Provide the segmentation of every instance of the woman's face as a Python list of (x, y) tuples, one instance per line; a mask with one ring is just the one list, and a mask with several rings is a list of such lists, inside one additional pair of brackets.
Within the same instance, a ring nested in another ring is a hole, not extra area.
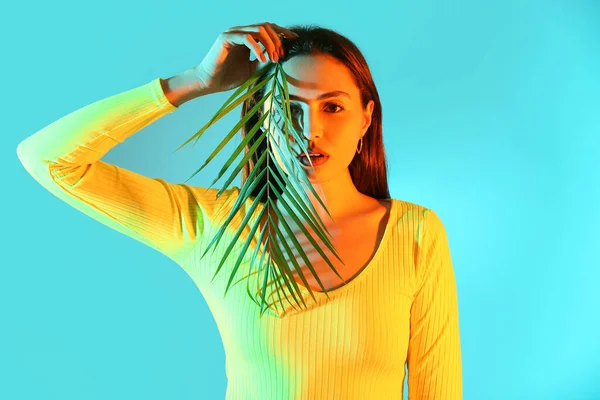
[[(312, 56), (295, 56), (283, 63), (289, 90), (291, 118), (298, 137), (304, 139), (304, 144), (309, 150), (315, 145), (329, 156), (324, 164), (315, 166), (314, 170), (309, 166), (295, 170), (293, 175), (305, 172), (311, 181), (315, 179), (317, 172), (320, 180), (331, 178), (348, 168), (356, 153), (358, 142), (370, 126), (374, 100), (368, 102), (366, 109), (362, 108), (359, 89), (354, 83), (352, 75), (346, 66), (331, 56), (319, 54)], [(284, 134), (281, 130), (283, 117), (273, 105), (272, 113), (264, 122), (263, 129), (270, 129), (271, 133), (268, 137), (277, 162), (287, 175), (291, 175), (281, 160), (286, 156), (292, 166), (301, 164), (292, 162), (291, 157), (299, 155), (302, 151), (300, 145), (290, 136), (291, 153), (287, 150)], [(263, 112), (267, 112), (271, 105), (271, 84), (267, 84), (266, 91), (268, 97), (263, 106)], [(281, 92), (275, 91), (275, 100), (282, 104)], [(273, 141), (277, 142), (283, 153), (281, 154)]]

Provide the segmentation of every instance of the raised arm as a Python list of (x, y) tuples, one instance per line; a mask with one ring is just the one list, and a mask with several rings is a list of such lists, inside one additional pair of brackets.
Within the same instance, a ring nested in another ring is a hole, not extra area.
[[(146, 84), (92, 103), (61, 118), (22, 141), (17, 148), (18, 157), (29, 174), (47, 190), (71, 206), (103, 224), (151, 247), (164, 254), (180, 265), (201, 236), (208, 219), (217, 205), (238, 189), (234, 188), (215, 200), (216, 188), (205, 193), (205, 188), (197, 188), (184, 184), (171, 184), (160, 178), (150, 178), (100, 160), (109, 150), (156, 120), (177, 109), (166, 96), (163, 90), (164, 81), (158, 78)], [(190, 92), (192, 86), (184, 75), (168, 79), (169, 95), (179, 104), (202, 94), (197, 92)]]

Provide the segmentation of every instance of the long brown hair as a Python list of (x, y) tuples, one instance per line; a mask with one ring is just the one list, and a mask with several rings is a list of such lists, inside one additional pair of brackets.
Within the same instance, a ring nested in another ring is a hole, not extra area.
[[(356, 45), (347, 38), (332, 30), (315, 25), (296, 25), (286, 28), (298, 34), (300, 38), (288, 39), (282, 38), (285, 54), (280, 59), (280, 63), (297, 55), (306, 55), (327, 54), (334, 57), (345, 65), (350, 71), (361, 94), (361, 100), (363, 111), (370, 100), (374, 100), (374, 107), (370, 126), (363, 137), (363, 146), (360, 154), (356, 154), (348, 167), (351, 178), (357, 190), (361, 193), (377, 199), (390, 199), (387, 177), (387, 165), (382, 135), (382, 113), (379, 95), (366, 60)], [(264, 140), (244, 168), (242, 175), (242, 187), (258, 161), (260, 157), (270, 144), (268, 140)], [(281, 190), (267, 190), (264, 198), (256, 198), (267, 183), (267, 174), (265, 174), (252, 193), (256, 201), (266, 202), (267, 197), (275, 200), (277, 193), (281, 194)], [(266, 85), (244, 102), (241, 114), (242, 118), (265, 95)], [(242, 141), (246, 135), (258, 122), (261, 114), (257, 113), (251, 117), (242, 128)], [(258, 138), (258, 134), (250, 140), (245, 149), (245, 155)], [(277, 168), (272, 168), (272, 170), (282, 182), (282, 177)], [(256, 168), (266, 168), (264, 163)], [(254, 87), (260, 83), (262, 79), (254, 83)], [(256, 173), (263, 172), (257, 169)], [(269, 75), (265, 73), (264, 78)]]

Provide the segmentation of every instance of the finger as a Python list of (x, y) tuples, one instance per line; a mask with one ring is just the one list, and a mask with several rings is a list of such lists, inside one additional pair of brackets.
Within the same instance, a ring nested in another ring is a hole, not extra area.
[(289, 38), (299, 38), (299, 35), (293, 31), (290, 30), (273, 23), (271, 23), (272, 26), (278, 29), (276, 29), (276, 30), (283, 33)]
[[(266, 23), (265, 24), (258, 26), (258, 31), (259, 39), (267, 51), (269, 55), (270, 60), (274, 63), (277, 59), (278, 49), (280, 47), (279, 42), (277, 35), (269, 25), (270, 24)], [(273, 38), (272, 36), (276, 36)]]
[(269, 37), (274, 44), (275, 49), (274, 50), (278, 57), (280, 56), (283, 51), (283, 45), (281, 39), (275, 29), (273, 28), (273, 24), (268, 23), (264, 25), (266, 31), (269, 36)]
[(243, 34), (239, 34), (242, 36), (241, 39), (246, 46), (252, 50), (256, 55), (256, 59), (260, 60), (264, 63), (268, 61), (267, 60), (261, 49), (259, 45), (253, 36), (252, 33), (247, 33)]
[[(229, 30), (237, 29), (241, 30), (245, 34), (251, 35), (255, 42), (258, 41), (262, 45), (264, 49), (259, 51), (261, 55), (266, 51), (270, 56), (269, 57), (273, 62), (271, 54), (276, 50), (275, 45), (271, 39), (264, 25), (268, 23), (262, 23), (260, 24), (256, 24), (245, 26), (233, 27)], [(257, 57), (264, 63), (268, 62), (267, 61), (264, 56)]]

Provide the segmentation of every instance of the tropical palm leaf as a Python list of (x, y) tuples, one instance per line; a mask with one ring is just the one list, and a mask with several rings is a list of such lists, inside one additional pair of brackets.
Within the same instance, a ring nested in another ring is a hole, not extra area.
[[(245, 181), (229, 214), (201, 256), (203, 258), (211, 248), (215, 249), (234, 217), (246, 203), (265, 174), (267, 183), (261, 188), (257, 198), (264, 198), (266, 192), (275, 191), (276, 201), (284, 207), (299, 230), (295, 230), (286, 222), (285, 217), (276, 206), (272, 196), (267, 196), (262, 208), (258, 213), (234, 263), (225, 291), (224, 297), (232, 286), (246, 279), (247, 291), (251, 298), (260, 308), (262, 316), (266, 308), (276, 303), (267, 304), (266, 294), (268, 285), (275, 285), (280, 304), (284, 302), (279, 291), (285, 286), (299, 307), (299, 300), (306, 306), (301, 290), (293, 275), (287, 260), (293, 265), (311, 296), (316, 301), (314, 294), (303, 274), (297, 256), (303, 260), (327, 297), (327, 292), (296, 236), (301, 231), (336, 274), (344, 281), (333, 265), (303, 224), (304, 221), (326, 247), (344, 264), (327, 235), (331, 236), (303, 188), (308, 187), (330, 217), (329, 211), (305, 174), (299, 174), (299, 179), (290, 171), (304, 171), (296, 157), (280, 157), (290, 175), (286, 175), (277, 162), (271, 148), (266, 145), (267, 149), (258, 159)], [(189, 180), (204, 168), (254, 115), (262, 109), (265, 102), (270, 99), (270, 106), (235, 149), (207, 190), (219, 180), (232, 165), (243, 149), (247, 149), (246, 153), (235, 167), (216, 196), (218, 198), (254, 155), (273, 127), (286, 138), (287, 151), (291, 152), (289, 140), (291, 135), (302, 151), (309, 151), (292, 123), (287, 80), (282, 65), (276, 62), (274, 72), (259, 83), (254, 84), (265, 76), (271, 67), (267, 65), (253, 75), (233, 93), (206, 125), (179, 147), (176, 151), (193, 140), (197, 141), (207, 129), (225, 115), (273, 80), (270, 93), (262, 97), (231, 130), (198, 170), (193, 173)], [(224, 253), (212, 279), (216, 277), (231, 253), (241, 241), (241, 235), (254, 217), (260, 202), (253, 201), (229, 244), (224, 247)], [(232, 284), (262, 220), (266, 222), (259, 234), (250, 264), (248, 274)], [(254, 294), (250, 288), (250, 275), (258, 275), (256, 282), (263, 281)], [(278, 121), (272, 124), (274, 115), (283, 115), (283, 127), (278, 126)], [(276, 90), (281, 93), (283, 104), (274, 101)], [(284, 154), (277, 140), (272, 140), (279, 154)], [(268, 129), (260, 130), (268, 117)], [(251, 272), (258, 260), (257, 272)], [(294, 214), (289, 201), (299, 215)], [(284, 188), (289, 199), (282, 195)], [(297, 257), (288, 241), (296, 249)], [(253, 298), (257, 292), (261, 300)], [(249, 142), (254, 139), (254, 144), (249, 147)], [(281, 220), (281, 227), (276, 223)]]

